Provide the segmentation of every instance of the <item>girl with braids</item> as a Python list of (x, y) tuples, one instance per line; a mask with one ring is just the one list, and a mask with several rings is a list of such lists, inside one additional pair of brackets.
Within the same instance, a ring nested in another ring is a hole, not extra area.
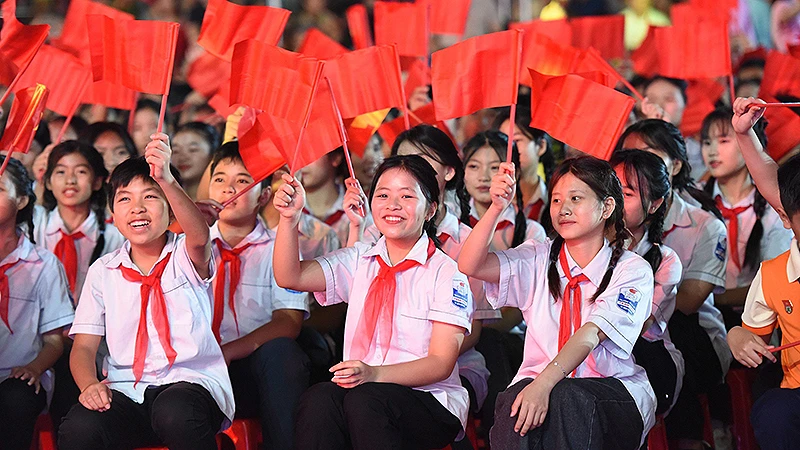
[[(726, 342), (726, 330), (720, 311), (714, 306), (714, 294), (724, 292), (727, 249), (727, 235), (725, 226), (713, 201), (702, 191), (694, 188), (689, 172), (684, 142), (676, 126), (664, 121), (650, 118), (630, 126), (620, 138), (617, 148), (646, 150), (660, 157), (665, 163), (672, 187), (667, 199), (667, 213), (664, 224), (663, 242), (677, 253), (683, 266), (682, 278), (676, 297), (676, 309), (668, 325), (673, 342), (683, 355), (686, 369), (683, 386), (678, 399), (666, 421), (668, 437), (677, 442), (680, 449), (702, 449), (703, 427), (702, 410), (698, 395), (710, 392), (721, 384), (733, 358)], [(687, 201), (680, 193), (687, 194), (701, 204), (702, 208)]]
[[(550, 151), (548, 137), (544, 131), (530, 127), (531, 119), (530, 108), (523, 106), (517, 106), (515, 114), (515, 125), (513, 139), (519, 151), (520, 157), (520, 177), (519, 184), (524, 206), (524, 211), (527, 218), (539, 222), (547, 199), (546, 181), (552, 173), (554, 162), (552, 152)], [(510, 127), (510, 108), (503, 108), (496, 117), (492, 128), (508, 135)], [(540, 162), (542, 162), (544, 177), (540, 176)]]
[(657, 400), (656, 414), (667, 414), (673, 405), (681, 388), (684, 374), (684, 362), (681, 354), (672, 343), (667, 326), (674, 311), (678, 284), (681, 278), (682, 265), (676, 253), (662, 244), (663, 226), (667, 211), (666, 200), (670, 192), (669, 178), (664, 164), (660, 158), (648, 152), (633, 150), (614, 152), (610, 162), (622, 184), (624, 199), (625, 223), (632, 236), (627, 248), (643, 257), (651, 265), (655, 282), (651, 315), (646, 321), (642, 335), (635, 344), (633, 352), (637, 363), (645, 369)]
[[(492, 177), (496, 174), (500, 164), (505, 161), (507, 153), (507, 144), (508, 138), (505, 134), (495, 131), (487, 131), (479, 133), (468, 141), (463, 148), (463, 158), (465, 170), (464, 182), (468, 193), (471, 197), (470, 206), (470, 225), (473, 226), (484, 214), (492, 202), (489, 192)], [(544, 229), (538, 223), (526, 218), (523, 200), (519, 185), (517, 183), (516, 200), (516, 206), (509, 204), (508, 208), (502, 212), (501, 221), (493, 237), (491, 250), (503, 250), (517, 246), (527, 240), (543, 241), (545, 237)], [(515, 143), (512, 147), (512, 161), (516, 169), (520, 167), (519, 152)]]
[[(526, 242), (516, 248), (495, 252), (490, 252), (490, 240), (503, 212), (512, 201), (516, 188), (515, 165), (504, 162), (492, 180), (491, 193), (492, 203), (469, 237), (459, 259), (459, 268), (468, 275), (484, 280), (488, 300), (494, 307), (515, 306), (522, 310), (528, 325), (522, 366), (508, 389), (499, 396), (495, 408), (495, 422), (491, 432), (492, 448), (503, 449), (597, 448), (638, 449), (654, 422), (656, 400), (644, 370), (635, 364), (631, 352), (651, 311), (654, 281), (652, 270), (641, 257), (624, 249), (629, 235), (624, 224), (622, 186), (608, 162), (585, 156), (567, 160), (555, 169), (550, 186), (550, 213), (556, 234), (554, 240), (543, 243)], [(604, 237), (611, 234), (612, 243)]]
[(442, 448), (464, 432), (470, 397), (459, 381), (456, 362), (464, 336), (470, 331), (473, 305), (467, 278), (457, 270), (456, 263), (436, 247), (435, 217), (440, 196), (434, 169), (419, 155), (389, 157), (378, 168), (368, 200), (354, 179), (346, 180), (345, 210), (352, 223), (363, 225), (364, 217), (357, 212), (370, 203), (375, 224), (383, 236), (373, 245), (358, 243), (312, 260), (300, 261), (297, 229), (305, 199), (303, 185), (287, 174), (283, 175), (284, 183), (274, 195), (274, 205), (281, 215), (274, 246), (274, 277), (279, 286), (288, 289), (313, 292), (322, 306), (344, 302), (348, 304), (344, 341), (344, 361), (331, 367), (332, 381), (315, 384), (300, 399), (295, 427), (295, 446), (298, 450), (325, 449)]
[[(52, 254), (33, 245), (33, 223), (32, 218), (35, 201), (31, 180), (21, 162), (12, 158), (0, 179), (0, 278), (0, 352), (0, 418), (0, 441), (6, 450), (26, 450), (30, 448), (36, 421), (53, 392), (53, 366), (65, 348), (61, 329), (72, 323), (74, 314), (65, 274), (62, 266)], [(0, 155), (0, 164), (6, 158)], [(27, 236), (22, 228), (27, 228)]]
[[(732, 125), (733, 111), (729, 108), (719, 108), (704, 118), (701, 133), (702, 155), (711, 176), (704, 189), (714, 200), (725, 218), (728, 234), (729, 251), (726, 269), (725, 294), (715, 295), (715, 304), (722, 312), (728, 329), (741, 324), (741, 316), (748, 290), (762, 261), (770, 260), (789, 249), (792, 235), (791, 230), (784, 228), (776, 211), (769, 205), (753, 183), (738, 145)], [(753, 129), (763, 148), (767, 147), (765, 130), (766, 122), (760, 120)]]

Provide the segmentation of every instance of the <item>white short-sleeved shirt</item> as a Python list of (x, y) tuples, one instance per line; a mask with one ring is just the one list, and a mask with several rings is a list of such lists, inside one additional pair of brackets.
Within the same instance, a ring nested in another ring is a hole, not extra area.
[[(75, 240), (75, 245), (78, 258), (77, 276), (73, 296), (77, 305), (90, 263), (90, 259), (95, 248), (100, 233), (95, 212), (91, 210), (84, 222), (72, 233), (83, 232), (85, 237)], [(42, 206), (37, 206), (34, 210), (34, 222), (35, 240), (37, 245), (52, 252), (62, 237), (62, 233), (69, 234), (59, 213), (58, 208), (48, 212)], [(121, 247), (125, 239), (113, 224), (107, 223), (103, 232), (105, 244), (100, 256), (114, 251)]]
[(348, 239), (350, 221), (344, 211), (343, 203), (345, 194), (344, 186), (337, 183), (338, 196), (330, 208), (318, 217), (324, 223), (332, 228), (336, 234), (340, 243), (346, 243)]
[[(376, 329), (376, 345), (362, 361), (369, 365), (389, 365), (417, 360), (427, 356), (434, 322), (440, 322), (465, 328), (469, 332), (471, 325), (473, 305), (467, 277), (458, 271), (457, 264), (440, 250), (436, 250), (430, 259), (426, 258), (429, 238), (423, 234), (405, 258), (421, 263), (396, 275), (397, 284), (394, 322), (390, 346)], [(350, 353), (358, 322), (363, 314), (367, 292), (380, 267), (377, 258), (382, 258), (387, 264), (389, 260), (384, 237), (373, 245), (358, 243), (316, 259), (323, 269), (327, 290), (313, 294), (322, 306), (344, 302), (348, 303), (344, 339), (344, 360), (352, 359)], [(429, 392), (466, 427), (469, 399), (467, 391), (462, 387), (458, 374), (458, 368), (454, 367), (453, 371), (445, 380), (415, 389)]]
[[(73, 321), (74, 313), (64, 268), (54, 255), (41, 248), (35, 247), (22, 231), (18, 230), (19, 237), (17, 247), (0, 262), (0, 266), (15, 262), (5, 273), (9, 280), (9, 303), (8, 318), (13, 334), (0, 320), (0, 383), (8, 378), (13, 368), (29, 364), (37, 357), (43, 346), (42, 335), (46, 333), (68, 325)], [(53, 391), (53, 370), (48, 370), (42, 374), (40, 380), (49, 400)]]
[[(274, 278), (273, 267), (274, 232), (265, 228), (260, 221), (256, 221), (256, 226), (234, 249), (250, 246), (239, 255), (241, 263), (241, 277), (234, 296), (238, 326), (238, 334), (235, 320), (227, 299), (230, 288), (230, 278), (223, 280), (217, 277), (214, 283), (225, 282), (225, 295), (223, 319), (220, 328), (221, 344), (226, 344), (252, 332), (270, 321), (274, 310), (288, 309), (304, 311), (307, 318), (309, 311), (306, 293), (288, 290), (278, 286)], [(221, 238), (218, 223), (211, 226), (211, 240), (220, 242), (224, 249), (231, 250), (230, 246)], [(221, 271), (222, 264), (216, 243), (212, 247), (217, 266)], [(230, 274), (228, 269), (225, 273)]]
[(540, 214), (544, 212), (547, 205), (548, 197), (547, 188), (545, 180), (540, 178), (537, 189), (534, 191), (532, 196), (527, 201), (524, 210), (526, 217), (537, 222), (540, 222), (540, 217), (530, 217), (533, 209), (537, 203), (541, 201)]
[[(698, 207), (686, 203), (680, 195), (673, 195), (672, 205), (667, 213), (664, 226), (665, 233), (664, 244), (673, 249), (677, 254), (683, 266), (682, 280), (692, 279), (708, 282), (715, 286), (714, 293), (724, 292), (727, 257), (727, 231), (723, 222), (710, 213)], [(732, 355), (726, 341), (726, 332), (722, 315), (714, 305), (713, 292), (698, 309), (699, 323), (707, 333), (720, 361), (724, 376), (728, 369), (732, 360)]]
[[(791, 230), (784, 228), (781, 219), (775, 210), (767, 204), (761, 219), (764, 232), (760, 241), (760, 252), (758, 262), (770, 260), (774, 258), (788, 250), (793, 234)], [(729, 257), (726, 268), (726, 289), (731, 289), (750, 286), (758, 268), (758, 264), (751, 268), (738, 268), (733, 260)], [(737, 216), (738, 226), (738, 240), (737, 244), (740, 263), (744, 262), (747, 243), (757, 219), (754, 209), (750, 207)], [(755, 198), (755, 189), (751, 190), (750, 194), (734, 205), (730, 204), (719, 189), (718, 183), (714, 183), (713, 198), (720, 198), (724, 207), (731, 209), (753, 205)], [(725, 225), (729, 227), (729, 221), (725, 220)], [(729, 246), (735, 243), (729, 242)]]
[[(510, 248), (513, 241), (514, 233), (514, 226), (516, 218), (516, 211), (513, 205), (509, 205), (501, 214), (498, 224), (498, 228), (495, 231), (490, 244), (490, 250), (495, 251), (504, 250)], [(531, 240), (538, 242), (544, 242), (546, 238), (546, 234), (544, 228), (537, 222), (530, 219), (526, 219), (526, 230), (525, 241)], [(470, 214), (473, 219), (477, 221), (479, 217), (474, 205), (474, 200), (470, 200)], [(511, 226), (502, 227), (503, 222), (509, 222)]]
[(197, 273), (187, 251), (184, 236), (167, 232), (167, 242), (160, 255), (159, 261), (172, 254), (161, 277), (161, 286), (165, 296), (173, 348), (178, 353), (174, 364), (170, 367), (152, 319), (153, 300), (149, 301), (147, 317), (148, 345), (143, 375), (139, 383), (134, 386), (133, 361), (141, 305), (140, 284), (127, 281), (118, 267), (123, 266), (141, 273), (130, 257), (130, 242), (126, 241), (120, 249), (101, 258), (90, 267), (70, 335), (83, 334), (105, 336), (109, 352), (106, 363), (108, 375), (104, 383), (141, 404), (147, 387), (164, 385), (183, 381), (201, 385), (210, 393), (228, 420), (223, 429), (229, 425), (234, 413), (234, 401), (228, 372), (223, 355), (211, 328), (212, 306), (210, 287), (215, 268), (214, 259), (210, 261), (211, 276), (205, 280)]
[[(662, 262), (654, 275), (655, 282), (651, 316), (655, 319), (652, 325), (642, 334), (642, 338), (650, 342), (662, 340), (665, 348), (669, 353), (675, 365), (677, 373), (675, 392), (680, 392), (685, 371), (685, 364), (681, 353), (673, 344), (667, 326), (676, 306), (677, 287), (681, 280), (682, 270), (682, 265), (678, 256), (672, 249), (664, 245), (658, 246), (662, 256)], [(633, 250), (638, 256), (643, 256), (654, 246), (649, 242), (647, 233)], [(674, 395), (671, 405), (674, 406), (678, 396)]]
[[(298, 243), (302, 260), (310, 260), (329, 253), (340, 248), (341, 244), (336, 232), (329, 226), (312, 215), (308, 213), (302, 213), (298, 224), (299, 238)], [(278, 225), (270, 230), (275, 232)]]
[[(651, 267), (640, 256), (626, 250), (620, 258), (608, 286), (595, 301), (591, 300), (607, 269), (613, 251), (606, 240), (603, 247), (586, 267), (580, 268), (566, 249), (568, 265), (573, 276), (584, 273), (590, 281), (580, 284), (583, 302), (581, 313), (582, 325), (589, 322), (595, 324), (607, 336), (575, 370), (575, 377), (615, 377), (623, 383), (635, 401), (643, 420), (643, 440), (655, 421), (655, 395), (644, 370), (633, 361), (632, 350), (646, 320), (651, 314), (654, 280)], [(525, 341), (523, 362), (511, 385), (525, 378), (536, 378), (558, 354), (559, 319), (563, 300), (555, 301), (549, 292), (547, 275), (551, 242), (537, 243), (527, 241), (518, 247), (496, 253), (500, 264), (500, 283), (485, 283), (487, 298), (494, 307), (512, 306), (520, 308), (528, 325)], [(568, 282), (558, 263), (562, 288)]]

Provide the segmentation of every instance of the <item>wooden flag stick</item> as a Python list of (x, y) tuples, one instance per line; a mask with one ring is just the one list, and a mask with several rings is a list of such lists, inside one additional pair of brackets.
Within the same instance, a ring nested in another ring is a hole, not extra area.
[(61, 143), (75, 113), (79, 107), (82, 99), (85, 93), (88, 86), (91, 82), (91, 78), (88, 83), (84, 85), (82, 89), (80, 94), (76, 100), (76, 103), (69, 113), (66, 117), (64, 123), (61, 128), (55, 142), (57, 144)]
[(36, 54), (34, 55), (16, 75), (12, 81), (8, 86), (6, 91), (0, 99), (0, 105), (4, 104), (8, 97), (14, 90), (14, 88), (24, 73), (28, 68), (32, 62), (33, 58), (35, 58)]
[(307, 127), (310, 120), (313, 104), (324, 67), (324, 61), (318, 61), (317, 70), (312, 88), (311, 97), (306, 109), (304, 117), (304, 121), (300, 129), (294, 155), (290, 167), (290, 173), (293, 177), (296, 170), (297, 159), (301, 150), (301, 145), (305, 130)]
[(134, 94), (134, 100), (132, 109), (129, 111), (128, 124), (128, 133), (132, 135), (133, 134), (136, 109), (140, 95), (138, 91)]
[[(349, 172), (351, 178), (356, 179), (356, 177), (353, 166), (347, 141), (347, 135), (343, 120), (335, 98), (334, 92), (329, 78), (325, 77), (325, 79), (331, 93), (331, 99), (333, 108), (336, 114), (339, 127), (340, 137), (342, 138), (344, 155)], [(366, 213), (363, 207), (359, 207), (358, 213), (361, 217), (365, 217)]]
[[(0, 177), (4, 173), (12, 154), (14, 150), (18, 145), (21, 138), (21, 133), (17, 133), (12, 141), (10, 148), (8, 148), (5, 158), (2, 165), (0, 167)], [(28, 124), (32, 119), (37, 107), (34, 106), (29, 108), (22, 124)], [(44, 85), (38, 84), (36, 93), (33, 95), (38, 96), (43, 94), (40, 92), (46, 92)], [(33, 106), (34, 101), (30, 102)], [(38, 128), (38, 122), (37, 125)]]
[(506, 162), (514, 164), (512, 159), (513, 151), (513, 146), (514, 142), (513, 138), (515, 129), (516, 104), (512, 104), (510, 108), (509, 127), (509, 133), (507, 141), (507, 151)]
[(396, 70), (397, 82), (398, 82), (401, 95), (402, 103), (402, 108), (405, 131), (410, 129), (409, 113), (404, 85), (402, 78), (402, 71), (400, 63), (400, 59), (396, 44), (393, 44), (392, 46), (396, 61)]
[(4, 160), (1, 166), (0, 167), (0, 177), (1, 177), (5, 170), (12, 156), (11, 156), (13, 152), (13, 146), (12, 148), (8, 150), (4, 158)]
[(513, 138), (515, 129), (516, 109), (516, 105), (518, 97), (519, 81), (518, 82), (522, 56), (522, 47), (523, 31), (517, 29), (516, 51), (515, 60), (513, 69), (514, 91), (512, 104), (510, 106), (509, 129), (507, 144), (507, 151), (506, 162), (513, 164)]
[(732, 73), (728, 75), (728, 80), (730, 99), (730, 104), (732, 105), (736, 98), (735, 93), (734, 81)]

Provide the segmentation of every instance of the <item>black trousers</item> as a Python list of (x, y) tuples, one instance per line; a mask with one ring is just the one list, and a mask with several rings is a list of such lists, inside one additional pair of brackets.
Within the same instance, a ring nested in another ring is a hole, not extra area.
[(779, 450), (797, 449), (800, 438), (800, 389), (775, 388), (768, 391), (754, 403), (751, 413), (751, 421), (758, 444), (762, 449)]
[(355, 450), (426, 449), (436, 449), (444, 447), (451, 443), (462, 428), (460, 421), (434, 398), (432, 394), (392, 383), (366, 383), (351, 389), (342, 388), (331, 382), (324, 382), (313, 386), (301, 397), (295, 430), (295, 445), (298, 450), (341, 450), (351, 448)]
[(640, 337), (637, 341), (632, 352), (635, 358), (636, 363), (645, 369), (650, 383), (656, 396), (657, 402), (656, 414), (662, 414), (667, 411), (675, 399), (677, 378), (678, 374), (677, 369), (671, 355), (664, 345), (664, 341), (660, 340), (653, 342), (648, 341)]
[(490, 429), (494, 421), (494, 413), (497, 396), (507, 388), (518, 371), (522, 361), (524, 341), (520, 336), (502, 332), (489, 328), (484, 327), (481, 331), (481, 335), (475, 349), (484, 356), (489, 374), (487, 396), (479, 416), (481, 420), (481, 426)]
[(534, 379), (526, 378), (513, 385), (498, 396), (495, 414), (495, 423), (490, 432), (493, 450), (548, 450), (552, 449), (569, 450), (633, 450), (639, 448), (643, 429), (643, 421), (633, 398), (621, 382), (614, 378), (568, 378), (561, 381), (551, 391), (548, 410), (544, 423), (539, 427), (531, 430), (523, 437), (513, 430), (518, 417), (510, 417), (511, 407), (517, 396)]
[(91, 411), (79, 404), (75, 405), (66, 416), (59, 430), (59, 450), (121, 449), (165, 445), (172, 450), (186, 449), (217, 450), (216, 436), (225, 417), (209, 392), (198, 384), (179, 382), (173, 384), (147, 388), (143, 404), (139, 404), (120, 392), (113, 390), (111, 408), (104, 412)]
[(14, 378), (9, 378), (0, 383), (0, 448), (11, 450), (26, 450), (30, 448), (36, 421), (46, 404), (46, 394), (43, 388), (36, 395), (34, 386), (28, 386), (27, 382)]

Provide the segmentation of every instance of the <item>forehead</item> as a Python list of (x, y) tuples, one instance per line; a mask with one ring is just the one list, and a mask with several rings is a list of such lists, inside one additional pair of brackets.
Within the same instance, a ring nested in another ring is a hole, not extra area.
[(98, 136), (95, 140), (94, 144), (95, 146), (102, 145), (124, 145), (123, 141), (118, 134), (112, 131), (105, 131)]
[[(634, 174), (634, 173), (628, 170), (625, 164), (619, 164), (614, 167), (614, 171), (624, 187), (628, 187), (634, 190), (638, 185), (638, 180)], [(632, 176), (628, 177), (629, 171)]]
[(553, 194), (559, 193), (563, 194), (574, 191), (578, 191), (586, 193), (592, 191), (588, 184), (587, 184), (571, 173), (567, 173), (558, 180), (553, 189)]
[(177, 133), (173, 138), (173, 143), (180, 142), (200, 142), (204, 141), (202, 136), (196, 132), (189, 130), (184, 130)]
[(490, 146), (484, 145), (477, 150), (470, 156), (469, 160), (478, 159), (484, 162), (502, 162), (500, 157), (494, 149)]
[(82, 165), (89, 166), (88, 162), (84, 156), (77, 152), (73, 152), (63, 156), (56, 162), (56, 166), (78, 166)]
[(118, 187), (115, 193), (115, 197), (119, 195), (122, 192), (131, 193), (133, 194), (142, 193), (146, 191), (150, 191), (163, 196), (163, 192), (154, 181), (146, 180), (141, 176), (135, 176), (127, 185)]
[(241, 160), (233, 158), (224, 158), (219, 161), (216, 165), (214, 169), (214, 174), (220, 173), (229, 174), (243, 174), (250, 175), (249, 172)]
[(385, 171), (380, 177), (376, 185), (376, 190), (381, 189), (403, 189), (420, 190), (418, 181), (406, 170), (399, 168), (392, 168)]
[(681, 93), (679, 88), (671, 83), (660, 79), (653, 82), (647, 87), (645, 91), (645, 95), (649, 95), (649, 94), (665, 96), (672, 95), (679, 97)]

